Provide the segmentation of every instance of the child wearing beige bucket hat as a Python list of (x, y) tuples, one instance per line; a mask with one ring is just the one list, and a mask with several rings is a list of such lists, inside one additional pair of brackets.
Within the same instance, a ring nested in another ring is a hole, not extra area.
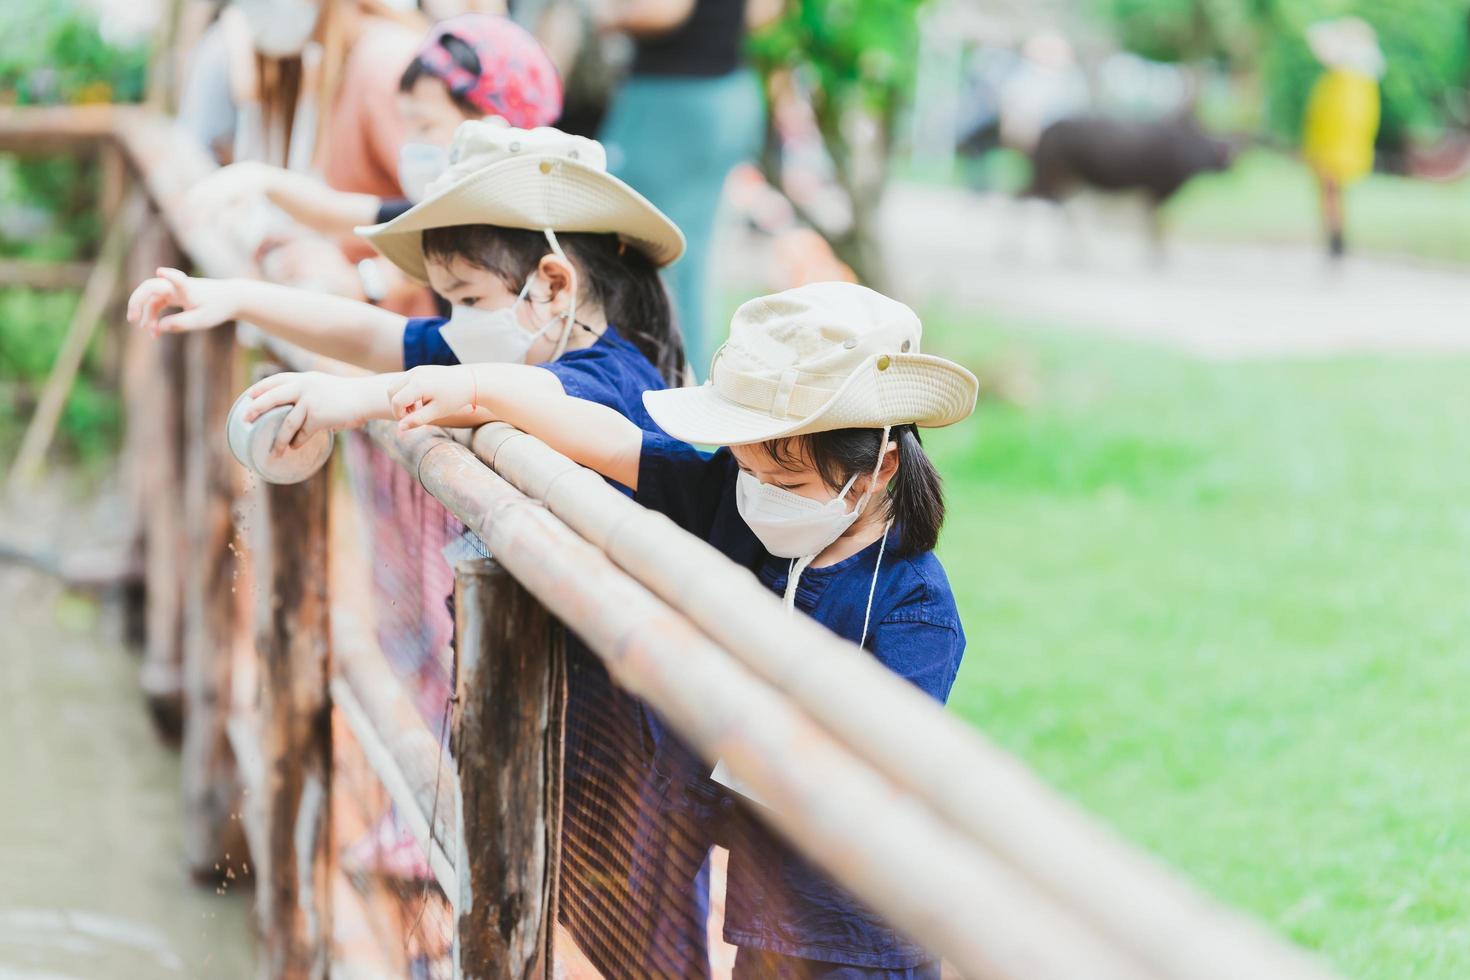
[(390, 373), (358, 378), (322, 373), (276, 375), (256, 391), (271, 391), (270, 404), (251, 407), (246, 421), (279, 404), (296, 406), (280, 431), (278, 446), (301, 442), (320, 430), (346, 428), (388, 414), (387, 388), (393, 372), (422, 365), (489, 361), (545, 365), (569, 393), (605, 404), (642, 425), (651, 425), (641, 401), (641, 393), (683, 380), (684, 347), (658, 270), (681, 254), (684, 238), (671, 221), (628, 186), (608, 173), (601, 144), (549, 128), (519, 130), (492, 121), (468, 121), (456, 132), (449, 169), (430, 185), (424, 200), (388, 223), (359, 229), (361, 235), (412, 279), (431, 285), (450, 305), (450, 316), (406, 318), (373, 305), (253, 280), (209, 280), (166, 268), (139, 286), (129, 302), (129, 318), (155, 334), (203, 329), (242, 319), (287, 342), (357, 368)]
[[(664, 433), (641, 430), (604, 408), (563, 397), (532, 377), (509, 384), (495, 365), (410, 371), (398, 384), (392, 402), (404, 428), (430, 423), (472, 401), (634, 492), (637, 501), (662, 512), (751, 571), (791, 609), (810, 615), (940, 701), (946, 700), (965, 647), (952, 591), (934, 549), (944, 514), (940, 479), (921, 446), (917, 428), (955, 424), (973, 412), (978, 388), (974, 375), (956, 363), (921, 352), (921, 321), (905, 306), (860, 285), (820, 282), (742, 304), (702, 387), (647, 392), (645, 406)], [(724, 938), (738, 947), (735, 975), (818, 976), (840, 964), (867, 968), (863, 976), (939, 977), (938, 964), (814, 870), (738, 808), (724, 836), (731, 850)], [(724, 793), (690, 751), (660, 728), (653, 769), (685, 781), (691, 792), (672, 796), (697, 800)], [(702, 854), (669, 858), (662, 870), (677, 887), (699, 872)], [(709, 456), (689, 443), (723, 446)]]

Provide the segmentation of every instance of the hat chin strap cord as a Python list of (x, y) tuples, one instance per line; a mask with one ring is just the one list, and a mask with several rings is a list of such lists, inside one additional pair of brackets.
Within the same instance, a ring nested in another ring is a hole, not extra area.
[[(880, 538), (880, 546), (867, 598), (859, 647), (864, 647), (869, 630), (871, 611), (876, 589), (876, 584), (886, 547), (886, 539), (893, 523), (891, 519), (884, 523)], [(795, 599), (800, 576), (811, 564), (818, 555), (814, 554), (791, 560), (788, 570), (788, 580), (783, 596), (783, 606), (789, 615), (795, 613)], [(889, 445), (891, 426), (885, 425), (875, 466), (871, 475), (874, 482), (881, 469), (883, 460)]]
[(571, 280), (570, 287), (571, 295), (569, 310), (561, 315), (565, 322), (550, 361), (557, 361), (565, 353), (571, 335), (576, 324), (576, 312), (578, 296), (578, 283), (576, 267), (561, 247), (553, 229), (549, 228), (542, 229), (554, 255), (563, 260), (571, 271)]

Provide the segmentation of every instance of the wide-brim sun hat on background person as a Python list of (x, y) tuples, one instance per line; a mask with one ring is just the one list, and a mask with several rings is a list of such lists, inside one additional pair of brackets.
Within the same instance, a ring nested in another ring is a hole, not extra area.
[[(508, 18), (484, 13), (466, 13), (435, 24), (415, 55), (427, 71), (442, 81), (452, 96), (465, 101), (487, 116), (498, 116), (519, 129), (553, 125), (560, 116), (563, 105), (563, 88), (560, 76), (546, 51), (533, 35)], [(477, 74), (463, 68), (444, 44), (447, 37), (460, 41), (473, 52), (481, 67)]]
[(1370, 24), (1358, 17), (1344, 17), (1312, 23), (1306, 30), (1306, 41), (1314, 56), (1326, 67), (1350, 70), (1376, 79), (1382, 77), (1386, 69), (1386, 60), (1379, 46), (1376, 33)]
[(651, 418), (670, 435), (687, 442), (710, 445), (739, 445), (845, 428), (879, 428), (909, 424), (935, 428), (959, 422), (974, 412), (979, 384), (971, 371), (946, 359), (920, 352), (921, 321), (907, 306), (865, 287), (840, 281), (806, 285), (743, 303), (732, 319), (729, 338), (714, 355), (709, 380), (702, 386), (644, 392), (643, 399)]
[(457, 130), (450, 150), (450, 169), (428, 185), (424, 200), (390, 222), (356, 229), (357, 233), (413, 280), (428, 284), (421, 234), (426, 229), (479, 224), (553, 232), (617, 233), (624, 243), (645, 253), (659, 267), (673, 262), (684, 252), (685, 238), (677, 226), (642, 195), (606, 171), (606, 155), (601, 143), (551, 128), (517, 129), (492, 120), (463, 122)]

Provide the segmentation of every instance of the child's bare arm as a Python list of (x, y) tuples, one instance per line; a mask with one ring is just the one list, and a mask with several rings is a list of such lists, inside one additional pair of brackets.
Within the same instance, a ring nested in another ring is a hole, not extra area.
[[(245, 421), (252, 421), (271, 409), (284, 405), (293, 406), (278, 431), (274, 449), (279, 452), (290, 446), (300, 446), (318, 431), (353, 428), (375, 419), (389, 420), (394, 417), (388, 393), (402, 383), (403, 373), (353, 375), (309, 371), (279, 373), (263, 379), (247, 390), (252, 400), (244, 412)], [(488, 410), (467, 408), (438, 420), (439, 424), (450, 427), (474, 427), (493, 420)]]
[(344, 238), (352, 235), (356, 226), (374, 224), (382, 200), (374, 195), (336, 191), (317, 178), (259, 162), (246, 161), (232, 164), (213, 173), (189, 189), (188, 205), (203, 213), (215, 213), (243, 199), (264, 197), (303, 225), (328, 236)]
[[(191, 277), (175, 269), (159, 268), (157, 277), (146, 281), (136, 289), (129, 301), (128, 318), (156, 335), (167, 332), (182, 332), (210, 328), (231, 320), (244, 319), (279, 338), (313, 352), (376, 372), (394, 371), (402, 368), (402, 341), (405, 317), (368, 304), (325, 294), (246, 279), (215, 280)], [(162, 315), (168, 307), (177, 307), (181, 312)]]
[(449, 367), (419, 367), (399, 376), (391, 391), (392, 409), (404, 429), (442, 421), (469, 405), (479, 406), (493, 416), (541, 439), (559, 452), (617, 482), (636, 490), (643, 434), (636, 425), (611, 408), (567, 395), (556, 375), (541, 368), (523, 365), (490, 363)]

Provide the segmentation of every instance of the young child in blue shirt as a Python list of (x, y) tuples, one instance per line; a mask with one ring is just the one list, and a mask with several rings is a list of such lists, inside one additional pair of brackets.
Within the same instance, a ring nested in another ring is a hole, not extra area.
[[(939, 477), (921, 447), (916, 427), (949, 425), (970, 415), (976, 401), (976, 378), (958, 364), (920, 353), (920, 321), (907, 307), (861, 286), (823, 282), (748, 302), (735, 314), (729, 339), (713, 358), (708, 385), (644, 394), (650, 416), (668, 435), (642, 430), (602, 407), (564, 397), (534, 372), (493, 365), (418, 369), (397, 380), (392, 402), (404, 428), (427, 424), (471, 401), (620, 484), (754, 573), (792, 609), (812, 616), (942, 703), (947, 697), (964, 650), (964, 636), (945, 572), (933, 552), (944, 514)], [(780, 842), (711, 779), (710, 770), (675, 738), (663, 737), (655, 754), (656, 798), (664, 819), (704, 819), (709, 837), (731, 848), (724, 937), (738, 947), (735, 977), (826, 978), (938, 978), (939, 964)], [(711, 456), (688, 443), (723, 445)], [(675, 875), (691, 874), (697, 853)]]
[[(395, 372), (424, 364), (494, 361), (546, 365), (568, 393), (606, 405), (641, 425), (650, 424), (641, 402), (642, 391), (681, 382), (685, 367), (682, 339), (657, 270), (682, 254), (684, 237), (668, 218), (607, 171), (601, 144), (552, 129), (519, 130), (488, 122), (468, 121), (456, 133), (450, 168), (430, 185), (427, 199), (391, 221), (358, 232), (413, 280), (430, 285), (452, 305), (449, 318), (407, 318), (363, 302), (252, 280), (209, 280), (166, 268), (139, 286), (129, 301), (129, 318), (156, 334), (204, 329), (242, 319), (287, 342), (373, 375), (317, 372), (277, 375), (284, 401), (296, 406), (280, 430), (280, 445), (303, 441), (319, 430), (353, 427), (370, 419), (389, 417), (387, 393)], [(463, 413), (448, 424), (475, 425), (485, 414)]]

